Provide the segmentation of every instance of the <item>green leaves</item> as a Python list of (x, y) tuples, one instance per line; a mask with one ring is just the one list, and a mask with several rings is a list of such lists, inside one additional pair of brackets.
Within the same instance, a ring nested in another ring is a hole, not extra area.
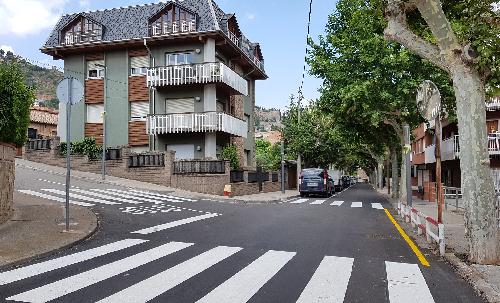
[(281, 163), (281, 146), (277, 143), (273, 145), (271, 143), (261, 139), (257, 139), (255, 142), (256, 146), (255, 153), (256, 151), (256, 161), (258, 166), (261, 166), (267, 170), (279, 170)]
[(236, 145), (232, 144), (223, 148), (221, 154), (221, 159), (230, 161), (230, 164), (231, 170), (239, 170), (240, 168), (239, 160)]
[(24, 78), (18, 66), (12, 63), (0, 63), (0, 141), (14, 144), (20, 146), (26, 142), (27, 138), (27, 130), (30, 120), (30, 108), (34, 100), (34, 95), (32, 89), (28, 87), (24, 84)]

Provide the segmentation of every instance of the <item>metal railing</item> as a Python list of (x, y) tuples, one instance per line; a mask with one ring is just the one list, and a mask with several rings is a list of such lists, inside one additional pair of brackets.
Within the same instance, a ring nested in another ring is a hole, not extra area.
[(454, 206), (456, 210), (460, 209), (464, 211), (465, 207), (463, 204), (463, 200), (462, 197), (461, 188), (451, 187), (443, 187), (444, 195), (445, 210), (446, 208), (447, 210), (449, 205)]
[(264, 62), (260, 61), (252, 52), (251, 46), (250, 45), (250, 41), (243, 35), (240, 36), (242, 37), (237, 37), (235, 34), (228, 30), (224, 32), (230, 40), (253, 62), (263, 71), (265, 70)]
[(202, 63), (196, 64), (174, 65), (150, 68), (147, 71), (147, 84), (149, 87), (168, 86), (174, 86), (188, 84), (198, 84), (223, 83), (231, 87), (234, 91), (246, 96), (248, 95), (248, 82), (234, 71), (224, 64), (220, 62), (215, 63)]
[(27, 141), (26, 145), (26, 149), (29, 150), (50, 150), (51, 148), (51, 139), (31, 139)]
[(244, 182), (244, 171), (231, 171), (230, 174), (230, 182), (233, 183), (239, 183)]
[(160, 154), (140, 154), (130, 155), (128, 159), (128, 167), (134, 168), (147, 167), (164, 167), (165, 165), (165, 157), (163, 153), (158, 153)]
[(221, 160), (195, 160), (191, 161), (174, 161), (174, 174), (226, 174), (225, 165), (225, 161)]
[(189, 21), (185, 20), (180, 21), (168, 22), (156, 23), (150, 26), (150, 36), (157, 36), (174, 34), (196, 32), (197, 28), (196, 20), (191, 20)]
[(204, 132), (214, 132), (218, 131), (246, 138), (248, 131), (246, 122), (244, 121), (222, 112), (206, 112), (202, 113), (169, 114), (157, 115), (151, 115), (147, 117), (147, 134), (152, 135), (175, 133)]

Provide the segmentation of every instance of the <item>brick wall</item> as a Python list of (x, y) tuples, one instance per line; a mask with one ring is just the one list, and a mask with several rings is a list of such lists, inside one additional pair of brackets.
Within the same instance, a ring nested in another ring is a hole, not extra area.
[(149, 137), (146, 132), (146, 122), (144, 121), (133, 121), (129, 122), (129, 145), (132, 146), (144, 146), (149, 144)]
[(85, 123), (85, 129), (84, 136), (87, 137), (94, 137), (96, 141), (96, 143), (101, 145), (102, 143), (103, 128), (103, 124), (101, 123)]
[(85, 103), (89, 104), (102, 103), (104, 102), (104, 79), (88, 79), (86, 80), (85, 81)]
[(149, 101), (149, 91), (147, 85), (147, 81), (146, 76), (132, 76), (130, 77), (129, 78), (129, 88), (128, 93), (129, 97), (129, 101)]
[[(231, 183), (232, 196), (238, 196), (254, 194), (259, 194), (259, 184), (257, 183), (239, 182), (241, 183)], [(262, 189), (262, 193), (281, 191), (281, 176), (282, 175), (278, 174), (278, 181), (274, 182), (269, 181), (263, 182)], [(244, 179), (248, 181), (248, 172), (245, 172)], [(272, 180), (272, 173), (270, 173), (269, 180)]]
[(0, 142), (0, 224), (3, 223), (10, 218), (13, 212), (13, 192), (14, 188), (15, 168), (14, 158), (16, 153), (16, 148), (12, 145)]

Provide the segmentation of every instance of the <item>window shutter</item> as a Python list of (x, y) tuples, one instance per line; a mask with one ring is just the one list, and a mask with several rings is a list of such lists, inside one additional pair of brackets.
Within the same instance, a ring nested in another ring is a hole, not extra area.
[(194, 112), (194, 99), (190, 98), (186, 99), (167, 99), (166, 102), (166, 112), (167, 114), (180, 113), (189, 113)]
[(90, 70), (102, 69), (102, 67), (96, 65), (104, 65), (104, 60), (95, 60), (93, 61), (87, 61), (87, 66), (89, 71)]
[(217, 101), (216, 106), (216, 111), (219, 112), (224, 112), (224, 103)]
[(149, 102), (145, 101), (143, 102), (130, 102), (131, 121), (132, 120), (144, 120), (147, 116), (149, 113)]
[(132, 57), (130, 58), (131, 62), (131, 68), (138, 68), (149, 67), (149, 60), (148, 56), (140, 56), (138, 57)]
[(87, 120), (86, 118), (87, 123), (101, 123), (103, 122), (102, 117), (102, 115), (101, 115), (104, 110), (104, 108), (103, 104), (88, 104), (87, 107)]

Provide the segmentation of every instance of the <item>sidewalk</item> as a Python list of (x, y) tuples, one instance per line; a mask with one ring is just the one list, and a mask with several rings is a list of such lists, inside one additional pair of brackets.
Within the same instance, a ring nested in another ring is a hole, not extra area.
[(52, 202), (46, 200), (14, 192), (14, 216), (4, 224), (0, 226), (0, 267), (17, 263), (69, 246), (77, 242), (85, 239), (94, 233), (98, 226), (98, 220), (95, 214), (89, 209), (82, 207), (72, 205), (70, 209), (70, 215), (73, 222), (78, 223), (75, 225), (71, 224), (71, 232), (63, 232), (65, 228), (63, 217), (63, 204)]
[[(475, 290), (490, 302), (500, 303), (500, 266), (496, 265), (485, 265), (471, 264), (467, 262), (468, 248), (467, 240), (465, 237), (465, 227), (463, 210), (456, 210), (454, 206), (448, 204), (448, 208), (443, 208), (443, 222), (445, 226), (445, 233), (446, 253), (444, 257), (456, 270), (459, 274), (473, 286)], [(413, 196), (413, 207), (422, 213), (433, 218), (437, 219), (437, 203), (424, 201)], [(418, 236), (410, 224), (403, 221), (400, 216), (395, 216), (406, 233), (416, 240), (417, 244), (421, 247), (434, 250), (436, 245), (427, 243), (424, 236)], [(378, 193), (382, 195), (389, 200), (396, 210), (398, 202), (388, 196), (386, 187), (382, 190), (377, 188)]]
[[(216, 201), (232, 200), (250, 202), (267, 202), (278, 201), (298, 195), (298, 191), (294, 190), (287, 191), (284, 195), (280, 191), (278, 192), (262, 193), (250, 195), (227, 198), (228, 197), (191, 192), (169, 187), (133, 180), (116, 177), (108, 175), (104, 181), (101, 180), (101, 174), (72, 170), (71, 173), (72, 178), (81, 179), (98, 183), (120, 186), (153, 191), (166, 192), (188, 198), (203, 199), (208, 199)], [(22, 167), (39, 171), (65, 176), (66, 174), (66, 168), (52, 166), (41, 163), (29, 161), (24, 159), (16, 158), (16, 166)]]

